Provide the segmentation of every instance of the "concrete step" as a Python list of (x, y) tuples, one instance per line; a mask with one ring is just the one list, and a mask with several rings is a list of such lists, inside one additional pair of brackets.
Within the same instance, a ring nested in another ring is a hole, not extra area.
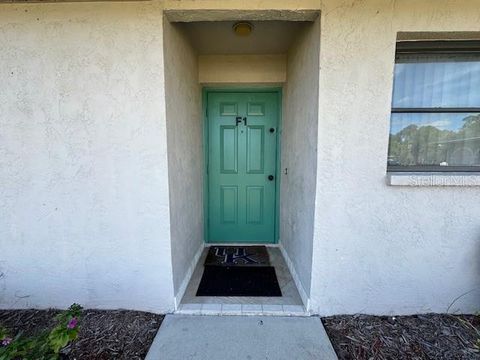
[(321, 322), (318, 317), (283, 317), (261, 316), (206, 316), (184, 315), (167, 315), (164, 320), (145, 360), (227, 360), (311, 360), (333, 360), (338, 359)]

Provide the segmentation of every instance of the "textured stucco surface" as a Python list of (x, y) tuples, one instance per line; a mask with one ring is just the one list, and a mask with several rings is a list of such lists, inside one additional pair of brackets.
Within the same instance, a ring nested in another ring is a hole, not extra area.
[(162, 12), (157, 5), (142, 3), (77, 4), (0, 5), (0, 304), (1, 308), (42, 307), (65, 307), (76, 301), (89, 308), (124, 308), (166, 312), (173, 310), (173, 296), (170, 239), (167, 155), (163, 67)]
[(201, 9), (195, 10), (167, 10), (166, 14), (169, 20), (176, 22), (214, 21), (236, 21), (240, 20), (271, 21), (277, 20), (292, 21), (314, 21), (319, 15), (317, 11), (305, 10), (269, 10), (265, 11), (251, 10), (241, 10), (231, 11), (231, 9), (225, 10), (211, 9), (207, 10)]
[[(119, 307), (166, 312), (173, 308), (174, 294), (172, 256), (190, 241), (172, 250), (170, 243), (170, 198), (180, 199), (169, 191), (163, 57), (162, 3), (122, 3), (0, 5), (0, 256), (0, 307), (64, 307), (75, 301), (88, 307), (111, 308)], [(388, 186), (385, 180), (396, 33), (438, 33), (480, 32), (479, 0), (298, 0), (230, 0), (167, 0), (165, 6), (170, 9), (264, 10), (269, 9), (321, 9), (318, 138), (313, 253), (310, 295), (311, 311), (325, 315), (356, 312), (382, 314), (445, 311), (455, 298), (467, 292), (451, 309), (467, 312), (478, 311), (480, 278), (480, 194), (476, 187), (414, 187)], [(308, 241), (301, 248), (289, 243), (289, 256), (300, 262), (296, 268), (302, 282), (308, 283), (307, 268), (302, 262), (309, 250)], [(175, 262), (177, 288), (186, 262), (191, 255)], [(191, 94), (187, 83), (174, 85), (178, 94)], [(193, 106), (177, 111), (183, 117), (191, 113)], [(185, 67), (191, 59), (187, 55), (180, 65)], [(188, 141), (197, 141), (192, 129)], [(178, 148), (192, 156), (181, 143)]]
[(172, 24), (166, 20), (164, 24), (165, 70), (168, 158), (169, 168), (172, 259), (174, 288), (176, 295), (196, 253), (203, 244), (203, 145), (201, 94), (201, 88), (198, 82), (198, 67), (197, 56), (182, 29), (177, 24)]
[(478, 1), (417, 1), (413, 0), (391, 1), (378, 0), (358, 1), (336, 1), (324, 0), (322, 7), (317, 183), (314, 253), (311, 300), (313, 311), (323, 314), (348, 313), (360, 312), (377, 314), (427, 312), (444, 312), (455, 298), (469, 291), (476, 289), (459, 300), (451, 309), (471, 312), (479, 310), (480, 260), (480, 192), (475, 187), (389, 187), (385, 180), (396, 32), (480, 31), (480, 14)]
[(284, 87), (283, 100), (281, 155), (280, 228), (280, 242), (295, 268), (306, 296), (310, 295), (315, 200), (317, 148), (318, 96), (320, 21), (318, 20), (304, 29), (288, 53), (287, 82)]
[(301, 10), (318, 10), (322, 0), (251, 0), (247, 1), (243, 0), (231, 0), (227, 1), (221, 0), (164, 0), (164, 6), (166, 10), (237, 10), (272, 10), (276, 11), (281, 10), (288, 10), (292, 11)]

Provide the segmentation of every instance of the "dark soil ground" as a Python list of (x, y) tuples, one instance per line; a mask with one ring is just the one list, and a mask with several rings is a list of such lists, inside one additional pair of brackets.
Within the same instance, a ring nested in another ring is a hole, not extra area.
[[(126, 359), (131, 360), (144, 359), (163, 319), (162, 315), (141, 312), (120, 310), (116, 311), (84, 310), (78, 339), (65, 349), (63, 358), (70, 360), (97, 360)], [(41, 311), (37, 310), (14, 310), (10, 311), (0, 310), (0, 325), (8, 329), (11, 335), (15, 335), (20, 331), (28, 336), (48, 328), (52, 328), (55, 324), (54, 318), (58, 311), (54, 310)]]
[(328, 334), (340, 360), (357, 359), (444, 359), (452, 360), (459, 359), (480, 359), (480, 316), (461, 316), (429, 314), (428, 315), (384, 317), (360, 315), (354, 316), (335, 316), (322, 319)]

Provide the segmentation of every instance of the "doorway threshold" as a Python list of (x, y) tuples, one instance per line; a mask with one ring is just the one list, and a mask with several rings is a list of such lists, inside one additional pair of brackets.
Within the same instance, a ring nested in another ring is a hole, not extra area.
[(269, 255), (271, 264), (275, 269), (279, 285), (282, 293), (282, 297), (273, 297), (223, 296), (195, 296), (204, 270), (204, 264), (209, 248), (207, 247), (203, 250), (178, 309), (175, 313), (189, 315), (261, 315), (284, 316), (309, 316), (305, 309), (295, 283), (281, 252), (278, 247), (271, 246), (267, 246), (267, 250)]

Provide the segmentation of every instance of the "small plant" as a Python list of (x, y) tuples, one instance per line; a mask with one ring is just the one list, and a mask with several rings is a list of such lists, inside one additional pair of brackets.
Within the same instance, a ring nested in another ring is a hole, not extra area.
[(45, 331), (34, 337), (25, 337), (20, 333), (14, 338), (10, 337), (5, 329), (0, 328), (0, 360), (55, 360), (59, 359), (60, 350), (78, 337), (79, 326), (82, 307), (77, 304), (72, 304), (69, 309), (56, 316), (57, 325), (50, 331)]

